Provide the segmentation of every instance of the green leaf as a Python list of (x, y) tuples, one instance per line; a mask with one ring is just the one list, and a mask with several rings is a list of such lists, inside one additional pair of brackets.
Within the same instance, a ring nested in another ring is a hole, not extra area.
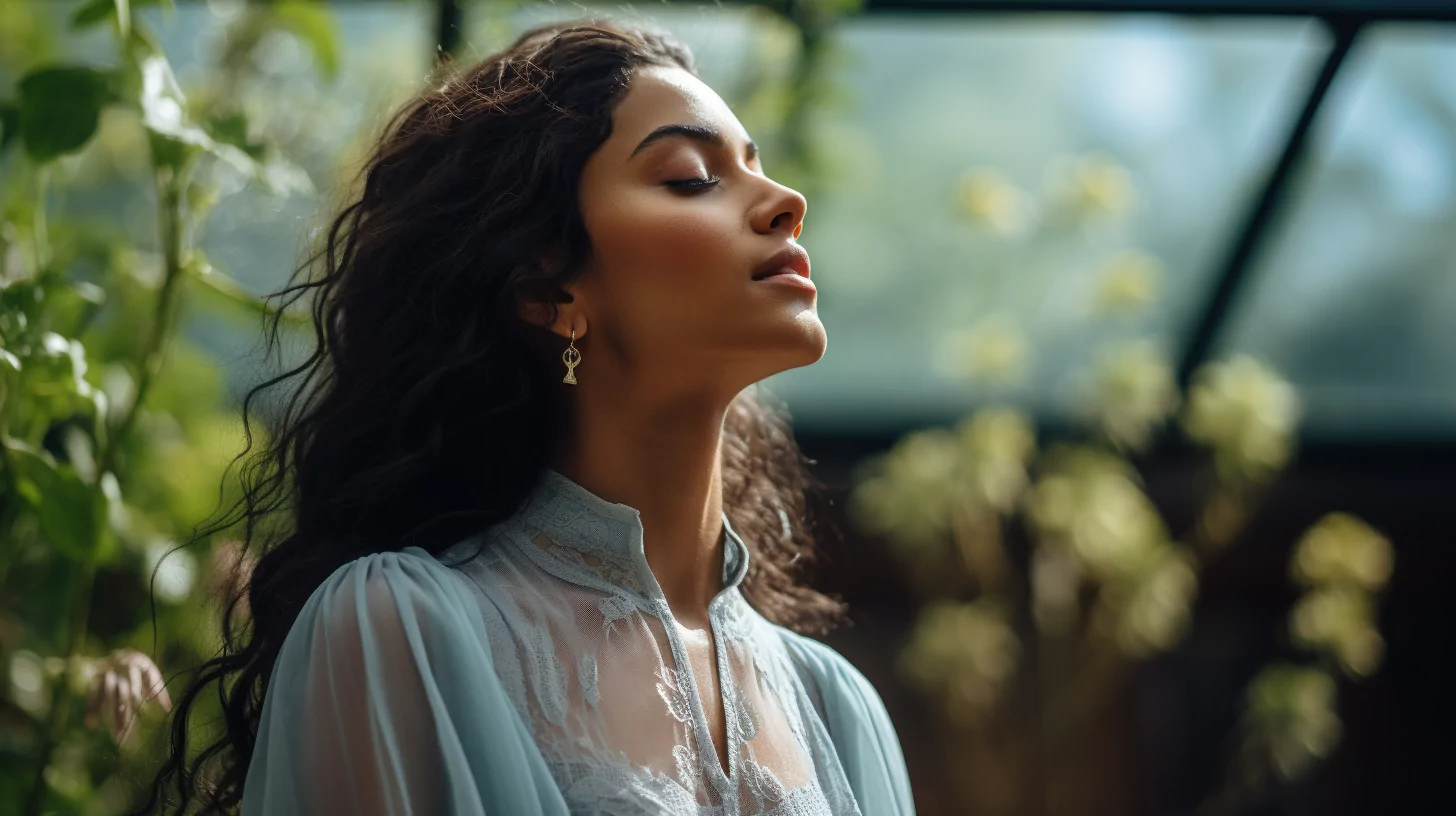
[(90, 0), (77, 8), (71, 16), (70, 23), (71, 27), (79, 30), (91, 27), (115, 16), (116, 6), (115, 0)]
[(220, 144), (233, 146), (244, 153), (254, 163), (248, 172), (272, 193), (278, 195), (289, 195), (295, 193), (309, 194), (315, 191), (312, 182), (306, 171), (283, 158), (275, 147), (266, 142), (249, 138), (247, 119), (242, 113), (234, 113), (214, 115), (207, 123), (207, 130)]
[(34, 70), (22, 77), (19, 83), (19, 129), (28, 153), (37, 161), (42, 162), (78, 150), (86, 144), (97, 129), (101, 108), (113, 99), (111, 76), (103, 71), (81, 66), (54, 66)]
[(109, 499), (105, 493), (85, 483), (69, 463), (57, 463), (47, 454), (33, 450), (17, 440), (5, 440), (8, 458), (16, 469), (18, 492), (37, 517), (41, 531), (47, 541), (65, 556), (76, 559), (91, 558), (106, 548), (106, 523)]
[(337, 76), (340, 62), (340, 50), (335, 22), (325, 3), (312, 0), (284, 0), (271, 6), (271, 12), (277, 25), (293, 33), (311, 47), (323, 78), (331, 80)]
[(146, 6), (172, 5), (171, 0), (89, 0), (75, 10), (70, 19), (71, 27), (80, 30), (92, 27), (104, 21), (113, 19), (122, 21), (120, 32), (125, 39), (130, 25), (131, 10)]
[(198, 150), (206, 151), (231, 164), (244, 173), (254, 175), (258, 172), (257, 165), (246, 153), (233, 145), (217, 141), (205, 130), (191, 121), (187, 113), (186, 100), (165, 56), (157, 53), (146, 57), (141, 63), (141, 105), (144, 125), (149, 132), (154, 163), (163, 166), (178, 167)]
[(52, 329), (67, 337), (80, 337), (99, 314), (106, 300), (106, 291), (102, 287), (88, 281), (72, 281), (61, 279), (52, 279), (45, 283), (45, 307)]
[(223, 143), (232, 145), (240, 149), (255, 161), (263, 158), (267, 149), (266, 143), (250, 139), (247, 118), (243, 113), (234, 112), (212, 116), (207, 122), (207, 130), (217, 140)]
[[(214, 296), (223, 303), (241, 308), (260, 315), (270, 315), (277, 310), (266, 301), (252, 294), (228, 275), (217, 270), (199, 253), (193, 253), (184, 263), (183, 268), (190, 278), (204, 287), (204, 291)], [(295, 310), (285, 310), (282, 319), (285, 324), (306, 325), (312, 321), (309, 315)]]
[(19, 133), (19, 108), (14, 102), (6, 102), (0, 103), (0, 150), (4, 149)]

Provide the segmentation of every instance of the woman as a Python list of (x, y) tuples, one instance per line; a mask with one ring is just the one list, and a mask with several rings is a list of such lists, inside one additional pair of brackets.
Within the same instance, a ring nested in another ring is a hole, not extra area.
[[(229, 603), (227, 651), (209, 663), (179, 704), (170, 759), (154, 784), (152, 808), (169, 781), (185, 800), (200, 788), (205, 805), (249, 814), (858, 814), (894, 816), (914, 812), (900, 746), (876, 691), (842, 656), (806, 635), (842, 621), (842, 604), (794, 583), (795, 563), (813, 552), (803, 522), (808, 476), (783, 416), (755, 399), (759, 379), (819, 360), (827, 344), (799, 237), (806, 200), (763, 174), (755, 146), (726, 104), (696, 76), (689, 52), (666, 36), (602, 23), (543, 25), (462, 75), (426, 90), (397, 114), (365, 167), (362, 188), (327, 233), (323, 278), (284, 291), (314, 290), (319, 350), (298, 370), (316, 389), (290, 406), (246, 492), (248, 521), (282, 505), (292, 512), (286, 533), (259, 558), (245, 589), (250, 627), (235, 636)], [(187, 714), (203, 685), (222, 686), (227, 733), (188, 764)]]

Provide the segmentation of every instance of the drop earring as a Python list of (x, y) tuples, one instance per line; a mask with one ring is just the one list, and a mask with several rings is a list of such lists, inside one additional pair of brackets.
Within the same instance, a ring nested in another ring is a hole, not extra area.
[(580, 363), (581, 359), (580, 351), (574, 345), (574, 341), (576, 333), (573, 327), (572, 332), (570, 345), (563, 353), (562, 359), (567, 367), (567, 371), (562, 382), (569, 384), (578, 384), (574, 371), (576, 366)]

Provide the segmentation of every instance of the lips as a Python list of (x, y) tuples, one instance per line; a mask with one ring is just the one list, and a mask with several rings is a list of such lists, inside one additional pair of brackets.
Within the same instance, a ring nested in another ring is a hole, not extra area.
[(804, 278), (810, 278), (810, 259), (807, 251), (797, 244), (792, 244), (779, 251), (758, 265), (753, 272), (753, 280), (759, 280), (779, 274), (794, 274)]

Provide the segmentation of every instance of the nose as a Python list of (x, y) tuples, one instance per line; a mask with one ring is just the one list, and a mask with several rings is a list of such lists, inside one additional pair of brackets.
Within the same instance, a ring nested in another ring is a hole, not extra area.
[(780, 231), (787, 232), (796, 239), (802, 230), (802, 222), (807, 209), (807, 200), (802, 194), (790, 187), (768, 180), (773, 189), (765, 198), (754, 217), (754, 227), (757, 231), (768, 234)]

